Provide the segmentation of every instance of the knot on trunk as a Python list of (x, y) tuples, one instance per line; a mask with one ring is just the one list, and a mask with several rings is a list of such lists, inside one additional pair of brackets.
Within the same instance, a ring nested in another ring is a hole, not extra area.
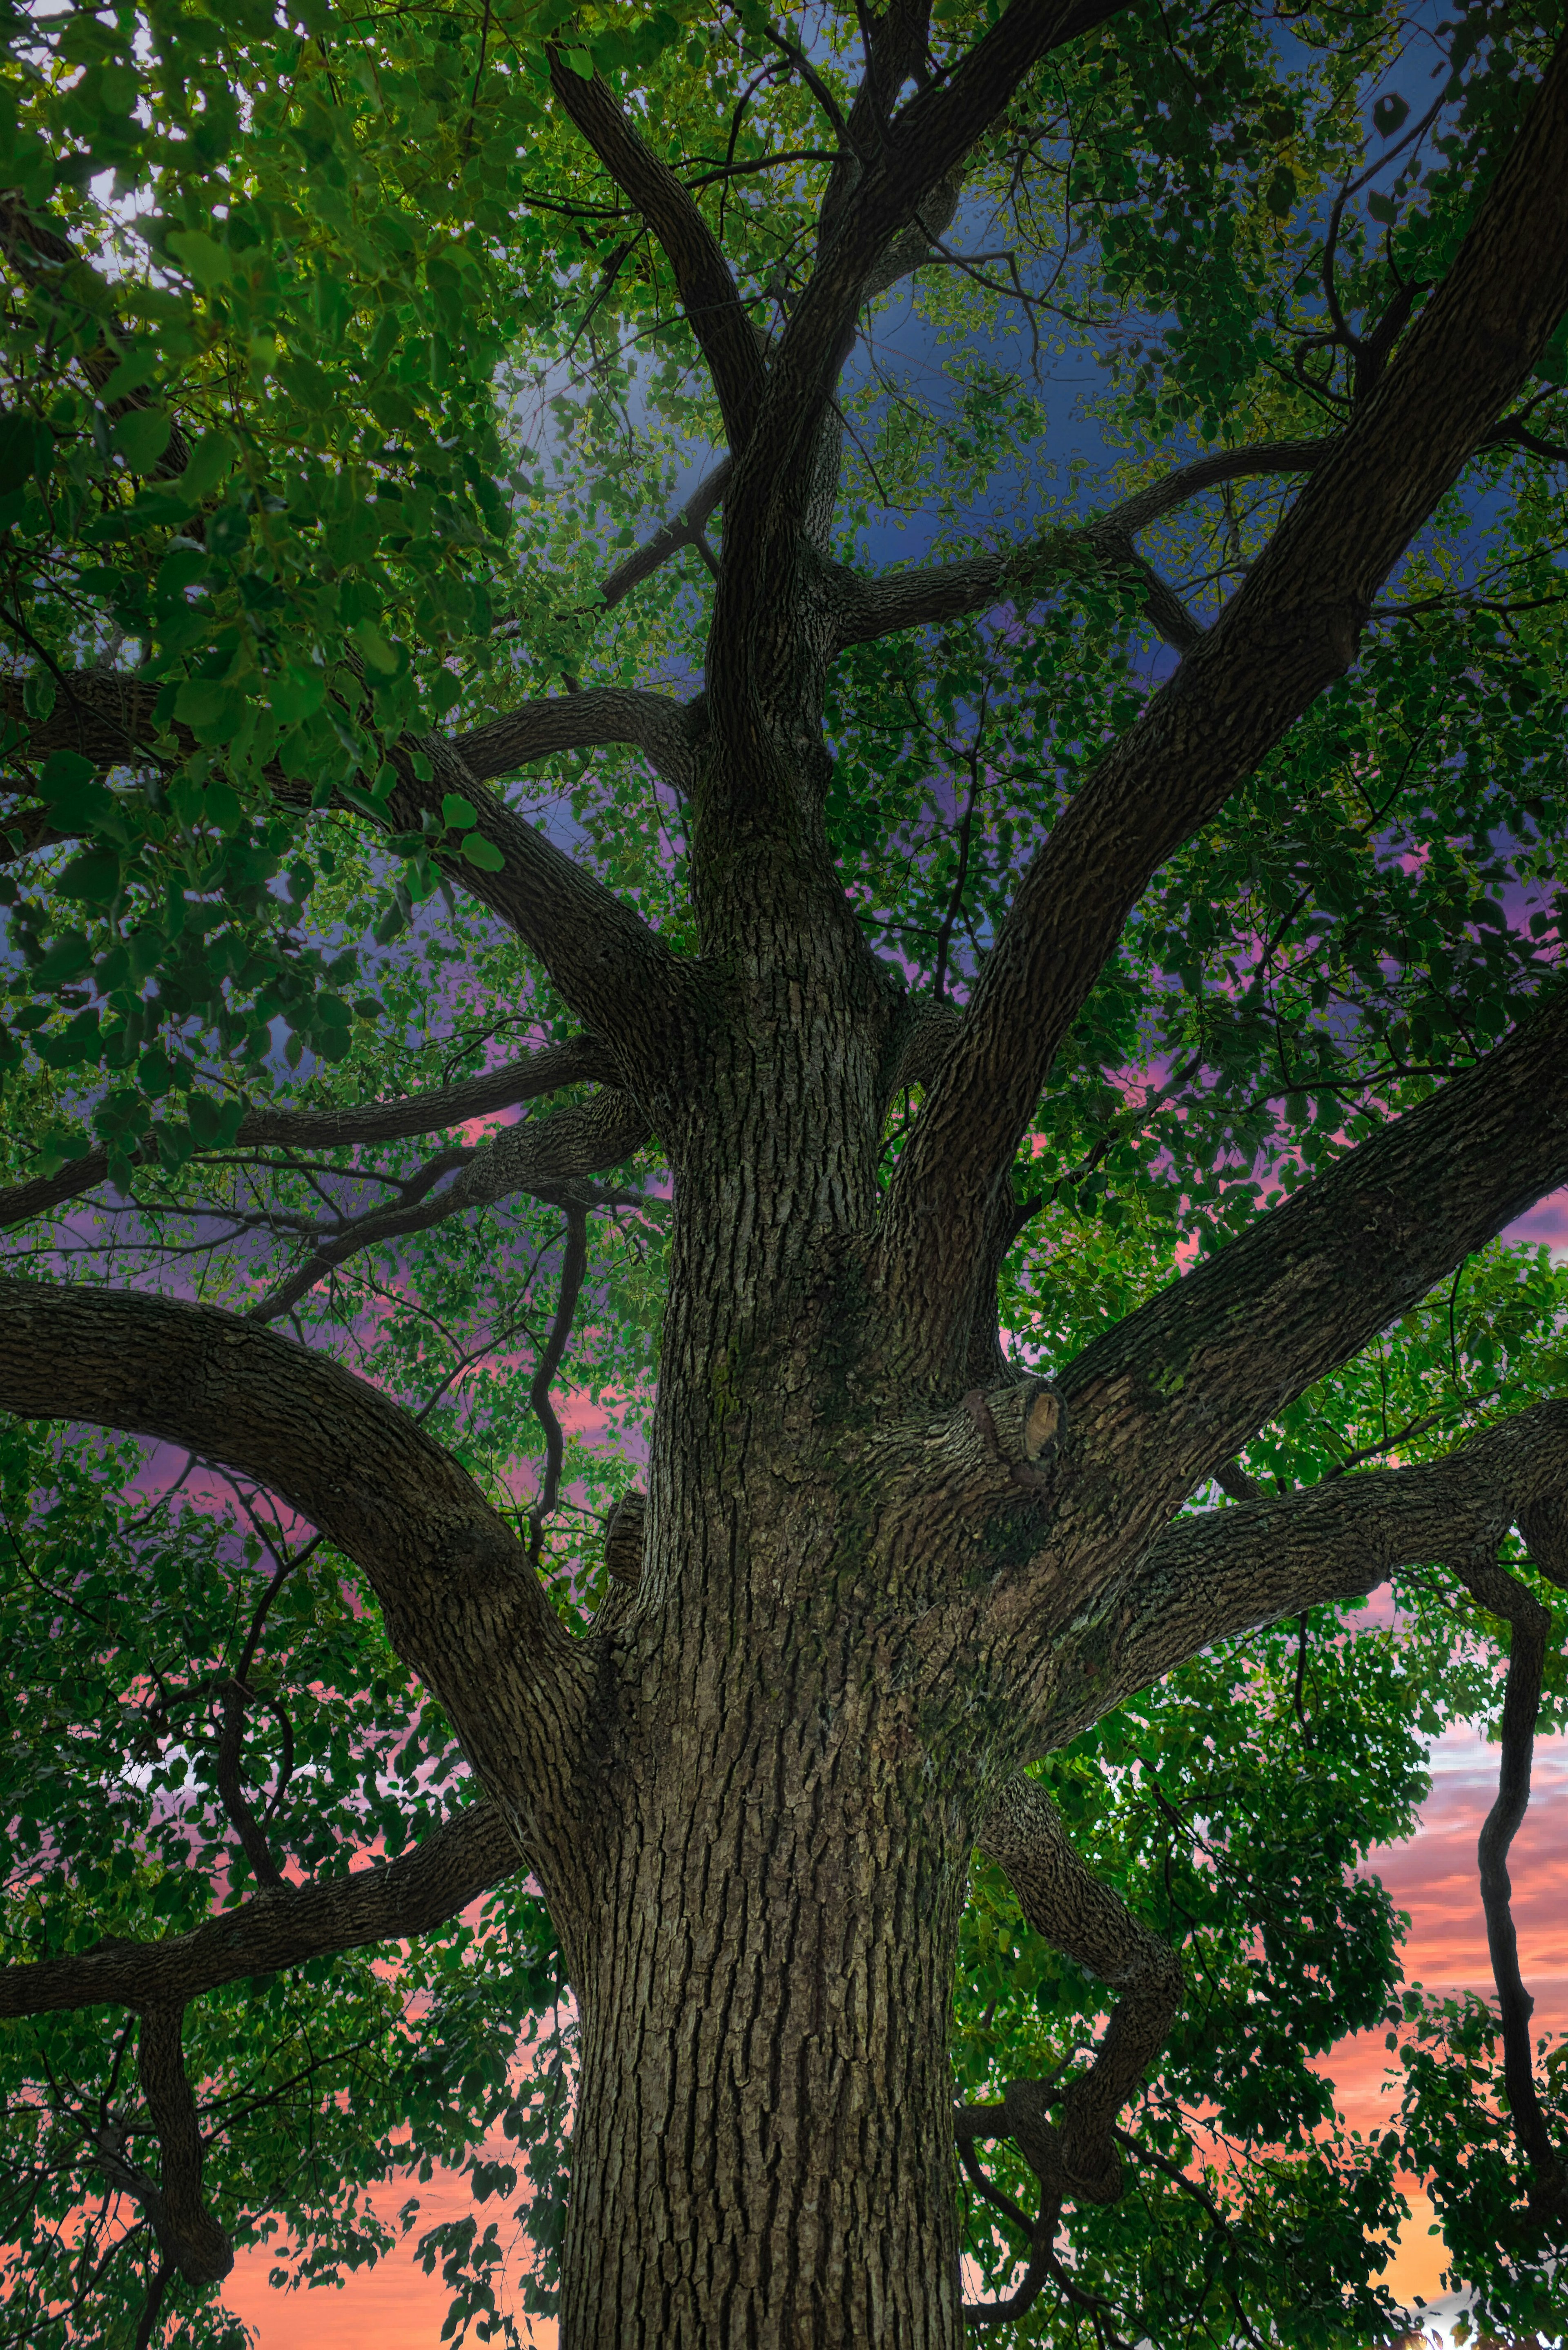
[(961, 1408), (988, 1461), (1004, 1466), (1012, 1482), (1030, 1490), (1045, 1489), (1050, 1480), (1039, 1463), (1059, 1440), (1064, 1426), (1064, 1408), (1060, 1395), (1044, 1381), (1032, 1378), (987, 1391), (975, 1388), (965, 1397)]
[(630, 1590), (636, 1588), (641, 1578), (647, 1498), (639, 1490), (632, 1489), (623, 1495), (613, 1507), (607, 1526), (604, 1553), (607, 1571), (614, 1582)]

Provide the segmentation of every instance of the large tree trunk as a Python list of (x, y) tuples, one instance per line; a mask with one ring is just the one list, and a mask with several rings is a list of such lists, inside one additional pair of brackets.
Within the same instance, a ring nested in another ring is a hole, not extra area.
[(717, 1633), (689, 1663), (628, 1645), (618, 1690), (628, 1712), (621, 1766), (611, 1775), (612, 1844), (598, 1895), (599, 1928), (579, 1955), (583, 2071), (564, 2270), (562, 2350), (757, 2345), (757, 2350), (832, 2350), (872, 2344), (950, 2350), (961, 2340), (952, 2151), (952, 2088), (947, 2042), (956, 1935), (971, 1852), (968, 1827), (927, 1777), (924, 1752), (875, 1668), (872, 1647), (824, 1621), (758, 1650)]

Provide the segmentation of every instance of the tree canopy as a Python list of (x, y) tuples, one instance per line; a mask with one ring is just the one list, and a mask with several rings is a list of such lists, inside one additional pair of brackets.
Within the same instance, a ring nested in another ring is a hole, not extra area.
[[(582, 2280), (609, 2268), (610, 2048), (657, 2093), (607, 1958), (658, 1906), (625, 1822), (691, 1821), (759, 1882), (776, 1858), (850, 1956), (781, 1961), (819, 2042), (880, 2079), (858, 2139), (821, 2085), (746, 2110), (763, 2168), (820, 2128), (822, 2176), (939, 2180), (922, 2246), (961, 2246), (970, 2325), (1017, 2343), (1365, 2345), (1407, 2325), (1380, 2279), (1414, 2174), (1490, 2330), (1560, 2333), (1568, 2230), (1568, 2041), (1532, 2043), (1506, 1869), (1537, 1732), (1568, 1720), (1568, 1270), (1498, 1235), (1568, 1175), (1563, 484), (1568, 452), (1568, 64), (1559, 7), (919, 0), (774, 16), (754, 0), (153, 3), (7, 9), (0, 506), (1, 1651), (7, 1678), (0, 2341), (236, 2345), (221, 2289), (236, 2245), (267, 2243), (280, 2283), (324, 2285), (410, 2238), (452, 2288), (455, 2338), (515, 2342), (561, 2302), (565, 2344), (641, 2339)], [(855, 1869), (812, 1878), (791, 1837), (846, 1751), (911, 1820), (906, 1992), (940, 2044), (928, 2149), (891, 2147)], [(1431, 1996), (1403, 1975), (1403, 1920), (1366, 1856), (1415, 1827), (1432, 1738), (1467, 1721), (1499, 1739), (1501, 1783), (1480, 1856), (1497, 1998)], [(852, 2220), (809, 2289), (735, 2255), (736, 2342), (867, 2340)], [(682, 2262), (739, 2188), (673, 2186), (637, 2258), (670, 2253), (667, 2342), (720, 2339)], [(1386, 2037), (1396, 2089), (1380, 2134), (1347, 2129), (1321, 2057), (1354, 2033)], [(954, 2341), (960, 2291), (940, 2264), (885, 2341)], [(702, 1912), (698, 1872), (671, 1903), (722, 1975), (739, 1911)], [(418, 2201), (438, 2162), (469, 2175), (474, 2215), (431, 2229)]]

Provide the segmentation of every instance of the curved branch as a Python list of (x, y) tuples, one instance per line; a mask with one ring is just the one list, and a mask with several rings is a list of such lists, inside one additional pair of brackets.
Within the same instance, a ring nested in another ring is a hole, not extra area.
[(1173, 470), (1084, 525), (1055, 529), (1023, 546), (866, 579), (844, 567), (836, 576), (839, 650), (904, 629), (954, 619), (1030, 593), (1052, 575), (1094, 564), (1113, 571), (1132, 569), (1151, 584), (1150, 620), (1179, 650), (1189, 650), (1202, 631), (1133, 547), (1134, 536), (1155, 520), (1212, 487), (1242, 478), (1313, 473), (1337, 445), (1333, 436), (1313, 440), (1262, 443), (1214, 454)]
[(223, 1810), (239, 1840), (258, 1885), (279, 1887), (285, 1882), (265, 1831), (243, 1790), (240, 1768), (244, 1742), (245, 1707), (248, 1690), (238, 1679), (231, 1681), (223, 1692), (222, 1725), (215, 1763), (215, 1780)]
[[(606, 1080), (614, 1074), (607, 1056), (594, 1037), (580, 1036), (514, 1059), (492, 1070), (449, 1087), (393, 1099), (327, 1109), (293, 1110), (267, 1107), (246, 1110), (231, 1148), (337, 1149), (393, 1140), (441, 1130), (576, 1084)], [(109, 1179), (109, 1152), (99, 1148), (47, 1176), (0, 1190), (0, 1229), (43, 1213), (92, 1190)]]
[[(533, 699), (502, 716), (451, 739), (450, 748), (477, 781), (493, 780), (534, 761), (566, 751), (620, 743), (640, 748), (662, 775), (684, 791), (690, 773), (691, 720), (688, 709), (663, 695), (637, 688), (589, 687), (570, 694)], [(691, 544), (701, 525), (693, 525), (661, 548), (657, 539), (620, 568), (625, 572), (659, 548), (637, 575), (645, 576), (677, 545)], [(605, 598), (620, 576), (618, 572), (601, 591)], [(672, 524), (661, 538), (680, 528)]]
[(723, 252), (692, 198), (675, 174), (647, 148), (598, 75), (587, 79), (573, 71), (558, 47), (548, 47), (552, 88), (559, 104), (612, 178), (652, 229), (672, 265), (684, 311), (709, 368), (732, 450), (743, 446), (751, 432), (763, 380), (763, 359), (756, 332), (743, 307)]
[(1131, 910), (1158, 865), (1210, 816), (1318, 694), (1353, 662), (1376, 588), (1531, 369), (1568, 303), (1568, 39), (1564, 39), (1447, 276), (1370, 396), (1350, 421), (1218, 620), (1080, 791), (1020, 880), (1010, 913), (972, 995), (965, 1031), (902, 1155), (890, 1188), (880, 1256), (890, 1322), (909, 1346), (910, 1369), (950, 1378), (971, 1310), (989, 1195), (1011, 1162), (1061, 1040), (1081, 1009)]
[(546, 1120), (524, 1122), (506, 1129), (472, 1154), (446, 1190), (411, 1204), (373, 1211), (319, 1244), (309, 1259), (265, 1295), (246, 1318), (267, 1323), (278, 1319), (338, 1265), (378, 1242), (427, 1229), (455, 1215), (520, 1192), (567, 1207), (570, 1213), (643, 1202), (640, 1192), (599, 1192), (584, 1186), (583, 1177), (618, 1165), (649, 1140), (648, 1119), (628, 1097), (607, 1089), (584, 1107), (559, 1111)]
[(547, 1887), (570, 1883), (575, 1762), (586, 1719), (591, 1663), (558, 1620), (522, 1547), (463, 1469), (395, 1405), (336, 1363), (222, 1310), (137, 1293), (92, 1293), (65, 1285), (0, 1280), (0, 1406), (26, 1418), (73, 1418), (170, 1440), (257, 1480), (312, 1522), (363, 1569), (380, 1605), (393, 1648), (440, 1697), (481, 1780), (526, 1844)]
[(1166, 1529), (1130, 1570), (1109, 1580), (1058, 1641), (1050, 1662), (1051, 1682), (1031, 1744), (1041, 1753), (1055, 1750), (1095, 1721), (1212, 1644), (1326, 1603), (1366, 1596), (1399, 1569), (1495, 1545), (1511, 1523), (1529, 1523), (1568, 1494), (1568, 1400), (1541, 1403), (1480, 1434), (1438, 1461), (1408, 1468), (1368, 1470), (1326, 1480), (1305, 1491), (1184, 1515)]
[(551, 1331), (530, 1388), (530, 1404), (546, 1436), (546, 1462), (537, 1498), (529, 1516), (531, 1557), (537, 1565), (545, 1524), (557, 1504), (564, 1458), (565, 1436), (550, 1393), (574, 1326), (587, 1260), (587, 1218), (580, 1205), (568, 1206), (566, 1241), (562, 1265), (558, 1303)]
[(202, 2284), (219, 2281), (232, 2271), (234, 2255), (226, 2235), (202, 2199), (201, 2185), (204, 2152), (199, 2120), (182, 2054), (183, 2006), (161, 2004), (143, 2010), (138, 2037), (138, 2074), (160, 2146), (161, 2179), (155, 2194), (144, 2189), (141, 2195), (161, 2249), (189, 2283)]
[(1115, 1988), (1119, 1995), (1091, 2065), (1067, 2089), (1059, 2152), (1066, 2191), (1097, 2203), (1116, 2200), (1122, 2189), (1115, 2131), (1117, 2119), (1164, 2041), (1184, 1987), (1179, 1961), (1168, 1945), (1138, 1924), (1116, 1894), (1095, 1876), (1080, 1857), (1044, 1786), (1019, 1776), (1008, 1782), (985, 1815), (978, 1841), (981, 1853), (1003, 1870), (1033, 1931)]
[(462, 1811), (403, 1856), (342, 1877), (263, 1891), (192, 1931), (143, 1944), (115, 1938), (75, 1955), (0, 1969), (0, 2019), (109, 2004), (139, 2010), (180, 2006), (228, 1982), (276, 1972), (317, 1957), (421, 1935), (456, 1916), (483, 1892), (529, 1866), (498, 1809), (480, 1803)]
[(1521, 1974), (1507, 1857), (1529, 1803), (1533, 1740), (1542, 1691), (1546, 1638), (1552, 1625), (1551, 1615), (1517, 1579), (1503, 1570), (1490, 1544), (1449, 1555), (1448, 1564), (1480, 1606), (1510, 1625), (1511, 1635), (1503, 1702), (1498, 1794), (1480, 1832), (1478, 1847), (1480, 1888), (1503, 2038), (1505, 2089), (1513, 2133), (1530, 2168), (1530, 2209), (1536, 2217), (1568, 2218), (1568, 2172), (1548, 2133), (1533, 2072), (1530, 2024), (1534, 2004)]

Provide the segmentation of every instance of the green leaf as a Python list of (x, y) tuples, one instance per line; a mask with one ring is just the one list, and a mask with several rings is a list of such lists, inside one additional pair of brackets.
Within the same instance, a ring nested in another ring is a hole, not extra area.
[(234, 262), (226, 247), (202, 230), (173, 230), (166, 238), (167, 247), (201, 289), (207, 290), (230, 283), (234, 274)]
[(1271, 175), (1265, 192), (1265, 199), (1269, 211), (1277, 220), (1288, 218), (1296, 202), (1297, 187), (1293, 173), (1282, 166)]
[(451, 829), (464, 829), (473, 827), (479, 820), (478, 812), (467, 799), (459, 795), (448, 794), (443, 795), (441, 806), (442, 825)]
[(207, 433), (195, 445), (178, 480), (178, 488), (192, 505), (203, 501), (232, 470), (239, 452), (230, 435), (220, 431)]
[(84, 933), (73, 931), (57, 935), (47, 949), (34, 973), (35, 985), (47, 990), (64, 984), (88, 967), (91, 960), (91, 951)]
[(362, 620), (355, 629), (354, 635), (362, 651), (367, 666), (383, 675), (394, 674), (399, 667), (399, 655), (381, 630), (370, 620)]
[(305, 671), (291, 670), (284, 677), (269, 681), (268, 691), (269, 707), (283, 723), (293, 724), (308, 717), (322, 707), (326, 692), (326, 673), (317, 671)]
[(175, 546), (167, 556), (159, 569), (156, 581), (157, 595), (163, 600), (184, 599), (185, 591), (204, 577), (208, 567), (205, 550), (193, 546)]
[(110, 435), (110, 449), (125, 459), (130, 470), (139, 474), (151, 472), (169, 444), (172, 431), (172, 421), (166, 412), (150, 408), (131, 410), (116, 422)]
[(100, 388), (99, 396), (106, 408), (145, 388), (153, 379), (156, 372), (156, 358), (151, 352), (130, 353), (123, 358)]
[(44, 421), (24, 411), (0, 411), (0, 494), (7, 494), (31, 479), (46, 480), (52, 460), (55, 438)]
[(382, 518), (369, 504), (361, 502), (328, 521), (323, 536), (330, 560), (340, 569), (364, 561), (374, 552), (381, 538)]
[(243, 550), (250, 536), (251, 524), (249, 515), (239, 506), (228, 503), (208, 516), (205, 526), (206, 546), (213, 556), (232, 558)]
[(96, 771), (91, 762), (78, 753), (62, 750), (52, 753), (46, 761), (41, 776), (41, 785), (46, 797), (54, 802), (94, 781)]
[(57, 887), (61, 897), (107, 906), (119, 893), (121, 884), (121, 865), (119, 858), (108, 849), (94, 849), (73, 859), (61, 874)]
[(180, 685), (174, 702), (173, 716), (190, 727), (199, 742), (217, 747), (235, 738), (250, 709), (246, 695), (239, 688), (203, 680), (188, 680)]
[(469, 863), (484, 871), (498, 872), (504, 869), (505, 859), (500, 848), (483, 836), (470, 835), (461, 843), (461, 853)]

